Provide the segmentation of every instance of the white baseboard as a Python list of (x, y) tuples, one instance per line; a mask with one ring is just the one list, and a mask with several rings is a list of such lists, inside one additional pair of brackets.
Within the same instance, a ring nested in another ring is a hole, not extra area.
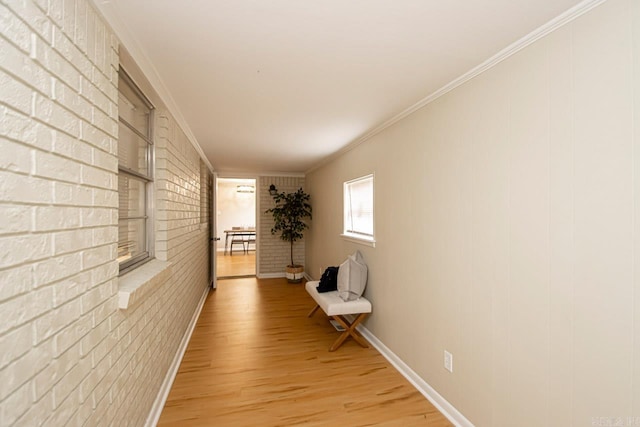
[(205, 291), (202, 296), (191, 320), (187, 328), (172, 362), (169, 368), (145, 423), (146, 427), (155, 427), (157, 424), (178, 371), (180, 365), (197, 322), (211, 287), (207, 286)]
[(438, 393), (414, 371), (407, 365), (363, 325), (358, 325), (357, 329), (390, 363), (422, 394), (449, 420), (456, 426), (461, 427), (474, 427), (470, 421), (452, 405)]
[(280, 272), (282, 273), (263, 273), (257, 274), (257, 278), (261, 279), (276, 278), (282, 278), (286, 277), (285, 272)]
[[(261, 279), (274, 278), (282, 278), (286, 277), (286, 273), (282, 272), (284, 273), (271, 273), (257, 274), (257, 278)], [(305, 272), (304, 274), (304, 278), (308, 281), (310, 281), (315, 280)]]

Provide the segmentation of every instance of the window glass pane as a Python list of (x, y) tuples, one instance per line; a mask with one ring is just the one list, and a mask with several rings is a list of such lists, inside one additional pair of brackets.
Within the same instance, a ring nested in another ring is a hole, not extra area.
[(123, 263), (145, 253), (146, 253), (146, 219), (134, 219), (126, 220), (120, 219), (118, 230), (119, 235), (118, 248), (118, 262)]
[(149, 144), (121, 122), (119, 125), (118, 156), (119, 165), (140, 173), (146, 176), (149, 176), (148, 165), (148, 160)]
[(210, 216), (210, 193), (209, 172), (204, 162), (200, 159), (200, 223), (208, 223)]
[(345, 232), (360, 234), (373, 237), (373, 176), (350, 182), (345, 185)]
[(152, 112), (153, 107), (128, 76), (125, 71), (120, 69), (118, 85), (119, 98), (118, 106), (119, 110), (118, 157), (119, 168), (118, 181), (119, 203), (119, 227), (118, 258), (121, 273), (138, 265), (148, 259), (153, 251), (149, 245), (152, 239), (147, 235), (150, 215), (147, 204), (148, 194), (152, 180)]
[(146, 213), (146, 193), (145, 195), (146, 183), (142, 180), (122, 172), (118, 175), (119, 209), (119, 218), (124, 219), (145, 217)]
[(132, 126), (144, 136), (149, 137), (150, 110), (144, 102), (129, 85), (126, 78), (121, 78), (119, 85), (119, 102), (118, 106), (120, 119), (124, 120)]

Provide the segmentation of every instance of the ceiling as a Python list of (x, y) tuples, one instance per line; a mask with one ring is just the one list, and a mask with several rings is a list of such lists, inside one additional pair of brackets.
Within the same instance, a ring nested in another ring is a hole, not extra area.
[(189, 135), (194, 136), (215, 170), (224, 173), (261, 172), (302, 173), (422, 100), (576, 4), (577, 0), (176, 0), (93, 0)]

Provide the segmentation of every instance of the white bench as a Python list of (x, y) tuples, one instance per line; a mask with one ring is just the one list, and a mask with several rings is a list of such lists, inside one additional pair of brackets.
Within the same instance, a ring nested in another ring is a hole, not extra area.
[[(313, 310), (309, 313), (308, 317), (312, 317), (320, 307), (326, 314), (334, 319), (346, 329), (328, 350), (335, 351), (343, 344), (345, 340), (351, 336), (357, 343), (366, 348), (368, 345), (363, 336), (356, 330), (356, 326), (372, 311), (372, 306), (370, 302), (363, 297), (352, 301), (345, 301), (340, 298), (337, 291), (333, 291), (324, 293), (319, 293), (316, 288), (320, 282), (316, 281), (308, 281), (305, 286), (307, 291), (317, 304)], [(353, 322), (349, 322), (344, 316), (347, 315), (355, 315)]]

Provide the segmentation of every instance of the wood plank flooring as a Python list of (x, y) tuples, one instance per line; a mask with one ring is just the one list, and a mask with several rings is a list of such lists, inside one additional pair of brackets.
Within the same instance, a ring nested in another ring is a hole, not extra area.
[(311, 319), (306, 316), (314, 304), (302, 285), (289, 284), (283, 279), (260, 280), (253, 278), (220, 280), (217, 291), (210, 292), (160, 419), (159, 426), (398, 426), (447, 426), (452, 425), (436, 409), (373, 348), (364, 349), (350, 339), (337, 351), (331, 353), (327, 350), (339, 334), (320, 310)]
[(216, 257), (216, 270), (218, 278), (223, 278), (243, 276), (251, 276), (256, 274), (256, 251), (249, 251), (245, 253), (241, 251), (234, 251), (233, 255), (228, 254), (224, 256), (223, 252), (217, 252)]

